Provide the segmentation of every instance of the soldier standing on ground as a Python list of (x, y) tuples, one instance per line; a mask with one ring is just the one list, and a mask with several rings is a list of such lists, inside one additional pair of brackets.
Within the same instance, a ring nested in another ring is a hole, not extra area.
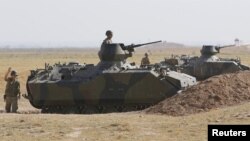
[[(18, 80), (17, 81), (17, 76), (18, 76), (16, 72), (17, 71), (12, 70), (11, 72), (11, 68), (9, 68), (5, 75), (4, 80), (7, 82), (5, 92), (4, 99), (6, 103), (5, 108), (5, 109), (7, 113), (11, 112), (16, 113), (18, 108), (18, 99), (20, 99), (20, 84)], [(10, 73), (10, 77), (9, 75)]]
[(143, 58), (142, 58), (141, 62), (141, 66), (148, 65), (150, 64), (149, 57), (148, 59), (148, 55), (149, 54), (145, 53), (145, 57)]
[(103, 41), (102, 46), (104, 46), (106, 44), (111, 44), (112, 42), (112, 40), (111, 40), (113, 36), (113, 34), (111, 30), (107, 30), (106, 32), (106, 36), (107, 36), (105, 40)]

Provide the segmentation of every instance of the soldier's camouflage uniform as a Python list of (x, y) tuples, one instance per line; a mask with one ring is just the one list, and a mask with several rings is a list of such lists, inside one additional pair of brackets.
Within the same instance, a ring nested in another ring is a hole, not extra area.
[(144, 57), (143, 59), (142, 57), (141, 64), (142, 65), (149, 65), (150, 63), (149, 58), (148, 57)]
[(107, 38), (104, 40), (103, 39), (102, 46), (104, 46), (106, 44), (111, 44), (112, 42), (112, 40)]
[(15, 80), (14, 82), (11, 78), (8, 78), (6, 82), (7, 82), (5, 92), (5, 100), (6, 104), (5, 108), (6, 112), (16, 112), (18, 108), (18, 96), (20, 93), (20, 85), (19, 81)]

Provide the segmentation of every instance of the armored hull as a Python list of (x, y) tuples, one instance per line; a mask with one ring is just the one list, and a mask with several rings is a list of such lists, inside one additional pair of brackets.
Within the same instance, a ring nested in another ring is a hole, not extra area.
[[(116, 56), (109, 57), (102, 53), (108, 51), (99, 52), (100, 59), (101, 59), (100, 63), (95, 66), (90, 64), (81, 65), (77, 63), (61, 64), (56, 64), (53, 66), (49, 66), (42, 70), (33, 71), (29, 77), (27, 83), (28, 99), (33, 106), (42, 110), (42, 112), (55, 112), (66, 113), (70, 112), (85, 113), (109, 112), (120, 111), (126, 111), (137, 110), (145, 108), (175, 94), (179, 91), (195, 84), (196, 84), (196, 79), (188, 75), (170, 71), (163, 75), (161, 75), (155, 68), (139, 68), (136, 66), (130, 64), (124, 60), (118, 60), (123, 57)], [(124, 50), (113, 51), (118, 54)], [(113, 45), (118, 48), (120, 45)], [(105, 49), (112, 49), (112, 47), (108, 48)]]
[(220, 58), (215, 55), (219, 53), (219, 52), (221, 48), (230, 47), (230, 46), (219, 47), (213, 46), (209, 46), (205, 45), (201, 50), (201, 56), (199, 56), (191, 57), (186, 55), (180, 56), (174, 56), (171, 58), (163, 60), (165, 61), (160, 62), (160, 65), (176, 71), (188, 74), (192, 76), (196, 77), (197, 80), (204, 80), (212, 76), (228, 73), (233, 73), (238, 71), (249, 70), (250, 68), (247, 66), (241, 63), (240, 59), (226, 58)]
[(218, 61), (210, 62), (194, 63), (183, 67), (181, 72), (184, 73), (191, 75), (195, 77), (199, 80), (204, 80), (210, 77), (217, 75), (228, 73), (234, 73), (238, 71), (249, 70), (249, 67), (246, 66), (236, 62), (237, 61), (223, 61), (223, 59), (222, 59)]

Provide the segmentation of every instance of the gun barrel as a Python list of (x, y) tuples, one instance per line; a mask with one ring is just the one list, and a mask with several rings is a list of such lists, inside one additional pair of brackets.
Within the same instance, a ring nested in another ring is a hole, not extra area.
[(219, 48), (224, 48), (231, 47), (235, 47), (237, 45), (232, 44), (234, 45), (228, 45), (222, 46)]
[(161, 39), (160, 41), (156, 41), (142, 44), (138, 44), (133, 47), (134, 48), (146, 45), (154, 44), (157, 43), (162, 42)]
[(159, 41), (149, 42), (150, 43), (138, 44), (141, 46), (146, 45), (158, 43), (163, 41), (160, 40)]
[(161, 39), (160, 41), (156, 41), (142, 44), (138, 44), (134, 45), (133, 44), (131, 45), (125, 46), (125, 49), (130, 49), (135, 48), (146, 45), (153, 44), (157, 43), (162, 42)]
[(219, 50), (223, 48), (231, 47), (235, 47), (236, 45), (234, 43), (233, 45), (229, 45), (221, 46), (216, 47), (216, 50)]

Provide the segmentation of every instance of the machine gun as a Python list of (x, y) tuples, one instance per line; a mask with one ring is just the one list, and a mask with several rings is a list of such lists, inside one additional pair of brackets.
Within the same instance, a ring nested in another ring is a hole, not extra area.
[(236, 44), (232, 44), (232, 45), (218, 46), (215, 46), (216, 52), (217, 50), (219, 54), (220, 53), (220, 49), (230, 47), (236, 47), (237, 45)]
[(134, 48), (135, 48), (146, 45), (153, 44), (157, 43), (162, 42), (161, 39), (160, 41), (156, 41), (142, 44), (133, 44), (125, 46), (124, 44), (120, 44), (122, 49), (125, 50), (129, 51), (130, 52), (134, 52)]

